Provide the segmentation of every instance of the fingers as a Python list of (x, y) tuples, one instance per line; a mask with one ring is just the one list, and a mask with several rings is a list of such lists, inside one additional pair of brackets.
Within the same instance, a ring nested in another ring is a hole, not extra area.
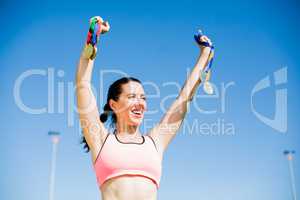
[(108, 22), (109, 21), (104, 21), (106, 22), (103, 22), (103, 26), (107, 29), (107, 32), (110, 28), (110, 26)]
[(108, 22), (109, 21), (106, 21), (102, 23), (103, 27), (102, 28), (102, 33), (105, 33), (109, 31), (110, 30), (110, 26)]
[(103, 18), (102, 18), (99, 16), (95, 16), (91, 18), (90, 17), (89, 23), (90, 21), (90, 25), (95, 19), (102, 25), (101, 31), (102, 29), (101, 33), (105, 33), (109, 31), (110, 27), (109, 23), (107, 22), (109, 21), (104, 21)]
[(95, 16), (91, 18), (90, 19), (89, 21), (91, 24), (93, 19), (97, 19), (101, 24), (103, 23), (103, 19), (99, 16)]
[(103, 22), (103, 25), (109, 27), (109, 25), (108, 21)]
[(210, 39), (205, 35), (203, 35), (202, 37), (201, 35), (200, 41), (204, 42), (208, 42), (211, 47), (212, 45), (212, 43)]

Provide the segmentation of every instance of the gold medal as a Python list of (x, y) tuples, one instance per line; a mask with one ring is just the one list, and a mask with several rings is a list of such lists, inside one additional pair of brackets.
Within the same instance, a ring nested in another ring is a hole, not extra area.
[(87, 58), (91, 58), (91, 56), (92, 56), (94, 51), (94, 47), (90, 44), (89, 44), (85, 46), (84, 51), (84, 56)]
[(91, 56), (90, 55), (90, 59), (93, 59), (91, 60), (95, 59), (97, 51), (96, 52), (96, 48), (93, 48), (93, 52)]

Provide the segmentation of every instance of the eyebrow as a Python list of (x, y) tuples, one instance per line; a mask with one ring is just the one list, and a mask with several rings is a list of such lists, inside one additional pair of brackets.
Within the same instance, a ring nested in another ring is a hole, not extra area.
[[(134, 93), (128, 93), (127, 96), (132, 95), (137, 95)], [(141, 94), (140, 96), (147, 96), (145, 94)]]

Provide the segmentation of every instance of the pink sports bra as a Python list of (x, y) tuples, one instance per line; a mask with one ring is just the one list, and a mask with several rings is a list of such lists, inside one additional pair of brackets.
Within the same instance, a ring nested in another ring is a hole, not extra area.
[(150, 179), (159, 188), (162, 167), (161, 162), (161, 158), (158, 152), (155, 144), (153, 139), (149, 136), (142, 136), (143, 140), (141, 143), (134, 143), (130, 142), (126, 143), (120, 141), (116, 134), (108, 134), (100, 150), (94, 163), (94, 168), (99, 186), (100, 186), (106, 181), (112, 178), (128, 175), (127, 176), (133, 175), (136, 176), (141, 176)]

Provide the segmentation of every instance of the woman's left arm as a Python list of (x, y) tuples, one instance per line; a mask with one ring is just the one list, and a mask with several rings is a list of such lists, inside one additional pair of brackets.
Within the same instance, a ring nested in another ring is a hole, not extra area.
[[(208, 59), (210, 51), (210, 47), (201, 47), (201, 53), (198, 58), (196, 63), (184, 84), (179, 94), (162, 118), (160, 122), (150, 130), (149, 135), (153, 138), (161, 153), (162, 154), (165, 150), (179, 129), (183, 121), (187, 111), (188, 104), (192, 99), (197, 89), (201, 82), (201, 70), (206, 66)], [(210, 40), (206, 37), (208, 42)]]

